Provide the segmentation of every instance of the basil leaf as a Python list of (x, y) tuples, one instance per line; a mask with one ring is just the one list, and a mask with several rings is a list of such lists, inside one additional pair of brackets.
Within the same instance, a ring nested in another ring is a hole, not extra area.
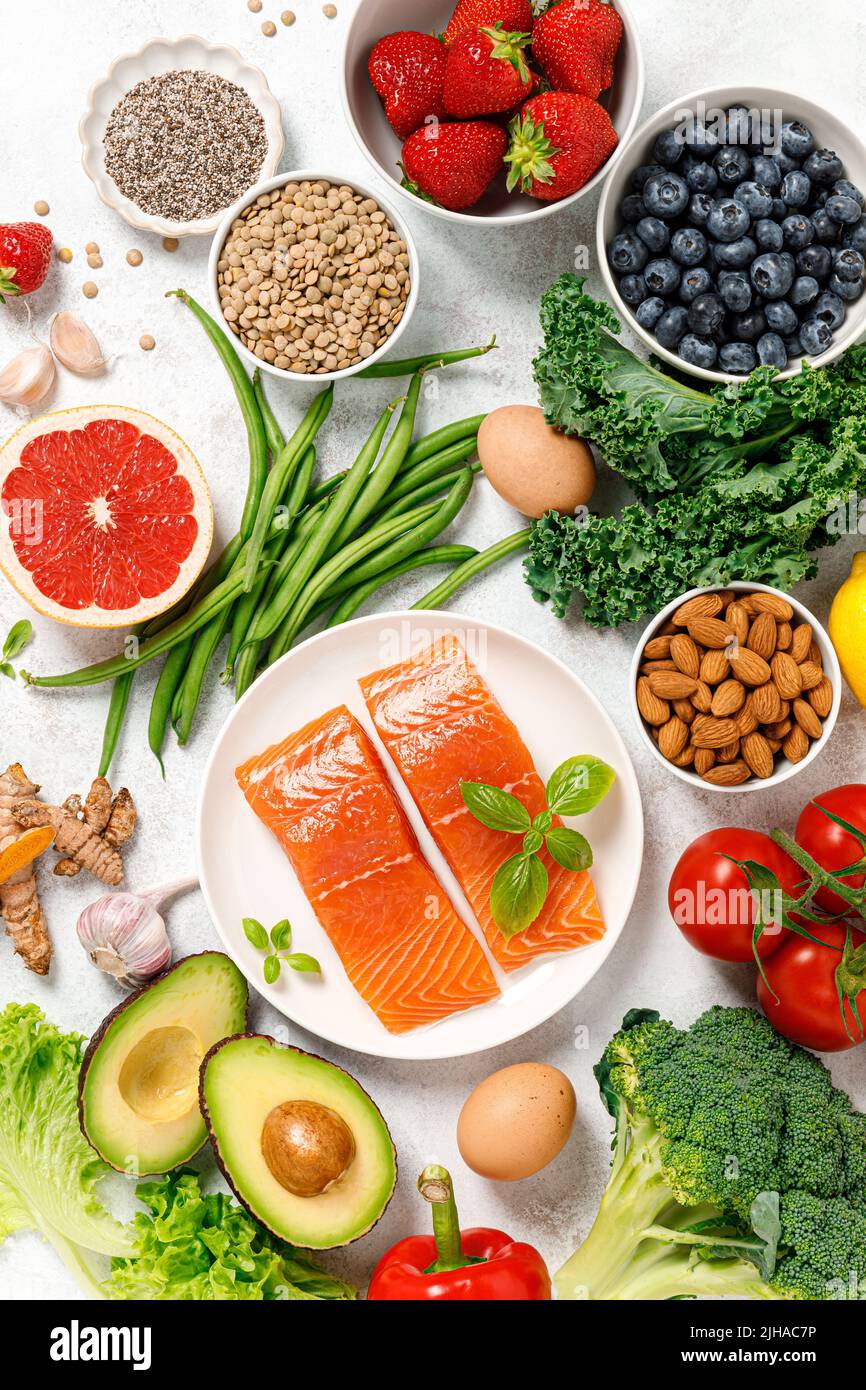
[(548, 876), (546, 868), (536, 856), (520, 853), (508, 859), (501, 865), (494, 878), (490, 898), (490, 905), (493, 918), (503, 935), (508, 938), (527, 928), (540, 914), (548, 892)]
[(281, 962), (279, 957), (275, 954), (271, 954), (264, 960), (264, 979), (267, 984), (274, 984), (278, 979), (281, 972)]
[(589, 869), (594, 861), (591, 846), (585, 837), (573, 830), (563, 827), (558, 827), (550, 830), (546, 837), (546, 845), (553, 859), (566, 870), (577, 872)]
[(521, 834), (530, 828), (531, 819), (527, 810), (515, 796), (499, 788), (485, 784), (462, 781), (459, 786), (464, 802), (474, 817), (489, 828), (510, 833)]
[(11, 664), (3, 660), (0, 664), (0, 674), (14, 681), (16, 678), (16, 674), (14, 669)]
[(269, 942), (268, 933), (261, 923), (255, 919), (247, 918), (243, 918), (243, 928), (245, 935), (252, 945), (257, 949), (264, 950), (268, 948)]
[(537, 854), (544, 844), (544, 838), (539, 830), (533, 828), (528, 831), (523, 840), (523, 849), (525, 854)]
[(292, 929), (289, 920), (285, 919), (273, 927), (270, 933), (270, 940), (275, 950), (280, 951), (285, 951), (290, 950), (292, 938)]
[(550, 810), (555, 814), (566, 816), (582, 815), (594, 808), (608, 793), (616, 777), (614, 770), (601, 760), (591, 755), (579, 755), (565, 761), (552, 775), (547, 785), (547, 797)]
[(33, 628), (31, 622), (25, 619), (14, 624), (4, 642), (2, 653), (3, 658), (11, 660), (21, 652), (31, 639), (33, 635)]
[(543, 834), (551, 828), (553, 821), (553, 815), (548, 809), (535, 817), (532, 823), (532, 827)]
[(307, 954), (301, 953), (298, 953), (284, 957), (284, 963), (293, 970), (302, 973), (321, 973), (321, 967), (317, 960)]

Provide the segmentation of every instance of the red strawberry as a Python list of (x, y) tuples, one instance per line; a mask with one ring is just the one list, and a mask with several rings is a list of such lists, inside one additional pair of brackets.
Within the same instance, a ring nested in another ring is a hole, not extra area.
[(403, 140), (424, 125), (428, 117), (442, 118), (445, 114), (442, 98), (447, 53), (441, 42), (431, 35), (413, 31), (398, 31), (380, 40), (371, 51), (368, 63), (368, 71), (372, 84), (384, 103), (387, 119), (398, 136)]
[(46, 226), (37, 223), (24, 222), (11, 224), (0, 224), (0, 302), (5, 302), (4, 295), (17, 296), (26, 295), (38, 289), (44, 281), (50, 266), (52, 242), (52, 235)]
[(623, 22), (613, 5), (596, 0), (562, 0), (538, 18), (533, 33), (533, 51), (553, 89), (569, 90), (595, 99), (612, 84), (614, 63), (623, 34)]
[(570, 195), (585, 185), (616, 148), (618, 137), (607, 112), (596, 102), (585, 96), (569, 92), (549, 92), (530, 98), (510, 126), (511, 147), (504, 161), (509, 165), (508, 188), (512, 189), (517, 186), (534, 197), (546, 201), (554, 201)]
[(529, 40), (529, 33), (506, 33), (499, 24), (493, 28), (466, 29), (459, 34), (448, 53), (443, 94), (446, 111), (452, 116), (466, 118), (510, 110), (526, 99), (533, 90), (533, 80), (525, 57), (525, 47)]
[(463, 30), (467, 29), (494, 25), (499, 22), (508, 31), (531, 32), (534, 18), (530, 0), (458, 0), (457, 6), (444, 34), (444, 43), (448, 48)]
[(461, 210), (478, 202), (501, 168), (508, 142), (504, 130), (490, 122), (470, 121), (432, 126), (414, 133), (405, 143), (403, 149), (404, 185), (416, 194), (451, 210)]

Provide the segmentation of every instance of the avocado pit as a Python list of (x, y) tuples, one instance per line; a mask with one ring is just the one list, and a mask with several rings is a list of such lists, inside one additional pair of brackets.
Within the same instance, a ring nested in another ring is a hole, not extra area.
[(198, 1080), (203, 1051), (198, 1039), (190, 1029), (180, 1026), (168, 1026), (150, 1030), (138, 1041), (125, 1058), (119, 1074), (118, 1087), (125, 1102), (140, 1118), (152, 1123), (169, 1123), (187, 1116), (198, 1105)]
[(356, 1151), (354, 1135), (342, 1117), (330, 1108), (314, 1102), (298, 1100), (282, 1103), (271, 1110), (263, 1125), (261, 1140), (262, 1153), (268, 1168), (278, 1183), (293, 1195), (306, 1198), (320, 1195), (344, 1177), (354, 1160)]

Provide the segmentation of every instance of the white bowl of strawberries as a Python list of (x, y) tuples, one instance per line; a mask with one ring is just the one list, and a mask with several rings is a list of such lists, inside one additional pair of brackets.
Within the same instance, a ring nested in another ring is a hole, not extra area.
[(524, 0), (412, 0), (412, 29), (406, 28), (406, 0), (360, 0), (346, 37), (342, 78), (342, 98), (347, 119), (361, 150), (380, 174), (402, 194), (438, 216), (463, 223), (517, 223), (546, 216), (586, 195), (601, 182), (627, 145), (637, 123), (644, 91), (644, 65), (636, 29), (624, 0), (557, 0), (546, 7)]

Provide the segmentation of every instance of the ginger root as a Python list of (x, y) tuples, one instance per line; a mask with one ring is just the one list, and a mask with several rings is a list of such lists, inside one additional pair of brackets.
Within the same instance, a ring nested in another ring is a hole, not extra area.
[(106, 779), (100, 777), (95, 779), (84, 802), (76, 795), (69, 796), (61, 806), (53, 806), (38, 800), (33, 796), (17, 801), (12, 808), (12, 813), (19, 824), (28, 828), (51, 826), (55, 832), (54, 847), (62, 855), (53, 872), (62, 876), (76, 876), (83, 868), (109, 886), (119, 886), (123, 877), (123, 865), (120, 850), (135, 830), (136, 812), (129, 789), (123, 788), (114, 796)]
[(35, 840), (33, 831), (23, 830), (13, 810), (23, 796), (33, 801), (40, 788), (29, 779), (20, 764), (14, 763), (0, 777), (0, 864), (5, 860), (6, 867), (15, 866), (0, 884), (0, 909), (15, 950), (31, 970), (40, 975), (47, 975), (51, 960), (52, 948), (44, 913), (39, 901), (32, 861), (41, 850), (35, 848), (41, 841), (43, 850), (54, 837), (53, 833)]

